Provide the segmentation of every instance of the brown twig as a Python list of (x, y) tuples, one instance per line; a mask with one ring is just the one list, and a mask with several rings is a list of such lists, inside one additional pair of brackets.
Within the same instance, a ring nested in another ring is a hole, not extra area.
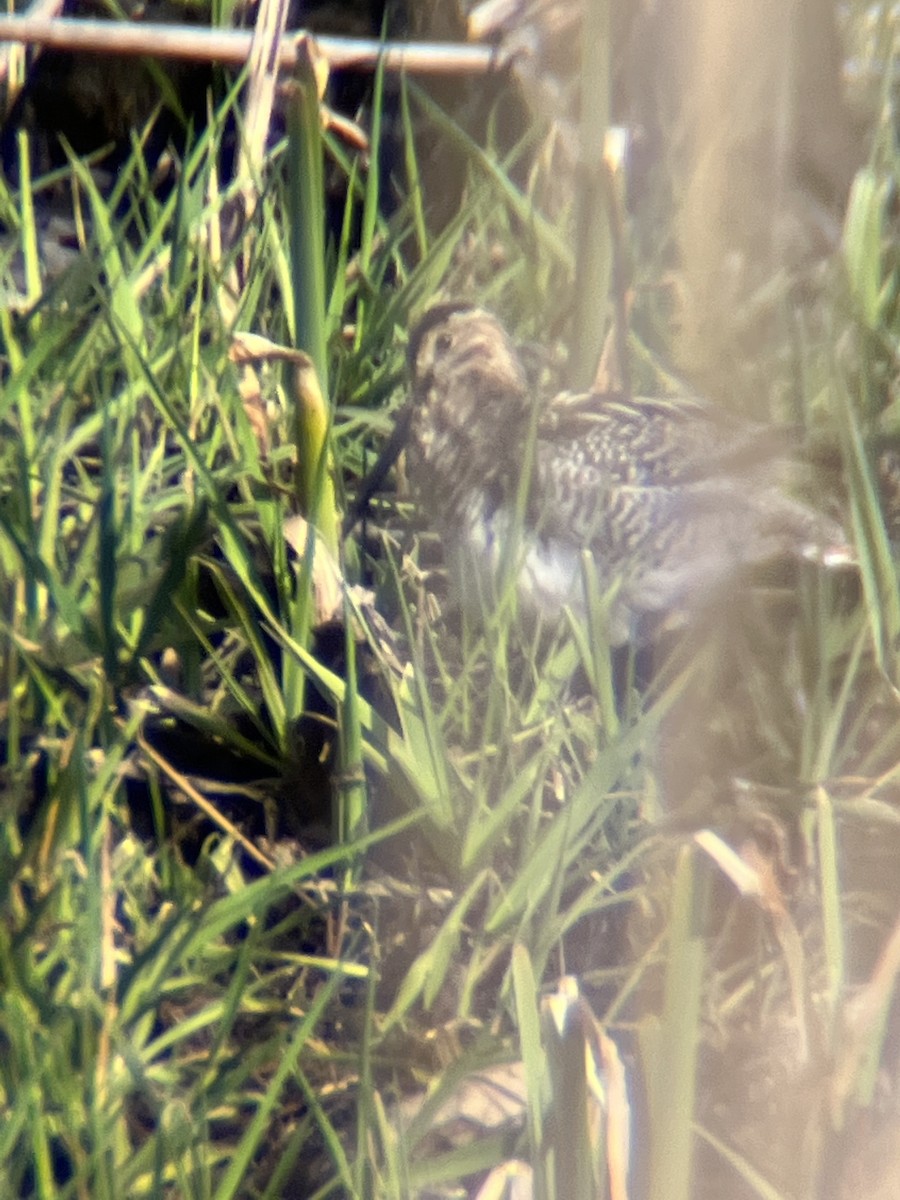
[[(144, 22), (136, 23), (67, 18), (46, 19), (8, 16), (0, 18), (0, 41), (12, 41), (71, 51), (149, 56), (164, 59), (217, 62), (230, 65), (242, 65), (249, 56), (253, 31), (194, 28), (180, 25)], [(371, 72), (382, 58), (386, 70), (435, 74), (484, 73), (504, 64), (505, 58), (498, 48), (482, 45), (382, 42), (372, 39), (323, 36), (314, 38), (318, 50), (332, 69), (353, 67)], [(311, 35), (294, 31), (284, 37), (278, 52), (278, 65), (281, 70), (296, 67), (299, 41)]]

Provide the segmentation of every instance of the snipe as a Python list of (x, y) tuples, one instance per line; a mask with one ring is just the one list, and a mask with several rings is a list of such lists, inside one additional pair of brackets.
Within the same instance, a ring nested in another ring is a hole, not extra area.
[(497, 318), (481, 308), (442, 304), (429, 311), (411, 334), (408, 353), (412, 390), (407, 458), (409, 474), (421, 506), (440, 535), (450, 573), (463, 605), (478, 606), (497, 601), (504, 579), (514, 579), (520, 612), (555, 620), (566, 604), (583, 614), (586, 609), (586, 571), (595, 572), (598, 594), (605, 596), (611, 645), (645, 637), (662, 616), (691, 616), (754, 568), (782, 558), (806, 558), (828, 564), (852, 561), (841, 527), (785, 491), (793, 463), (784, 431), (730, 418), (690, 399), (628, 399), (616, 394), (559, 394), (537, 411), (538, 400), (517, 349)]

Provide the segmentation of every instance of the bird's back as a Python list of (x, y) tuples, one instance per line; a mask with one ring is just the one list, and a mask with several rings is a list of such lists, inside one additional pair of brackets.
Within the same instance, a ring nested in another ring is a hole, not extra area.
[(834, 558), (847, 551), (841, 527), (790, 495), (786, 489), (793, 466), (787, 432), (722, 417), (695, 401), (592, 396), (557, 400), (538, 440), (530, 517), (545, 546), (564, 544), (589, 551), (601, 590), (618, 585), (609, 620), (614, 641), (625, 640), (642, 615), (701, 605), (703, 597), (739, 575), (743, 569), (785, 556)]

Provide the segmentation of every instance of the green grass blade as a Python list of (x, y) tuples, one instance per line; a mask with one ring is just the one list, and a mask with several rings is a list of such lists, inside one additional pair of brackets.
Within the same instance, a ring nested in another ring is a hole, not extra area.
[(700, 1044), (700, 1004), (705, 960), (704, 933), (706, 929), (710, 868), (691, 847), (680, 852), (675, 874), (666, 973), (664, 1010), (659, 1034), (658, 1057), (651, 1080), (650, 1109), (651, 1136), (649, 1197), (653, 1200), (689, 1200), (694, 1184), (693, 1177), (694, 1117), (698, 1051)]

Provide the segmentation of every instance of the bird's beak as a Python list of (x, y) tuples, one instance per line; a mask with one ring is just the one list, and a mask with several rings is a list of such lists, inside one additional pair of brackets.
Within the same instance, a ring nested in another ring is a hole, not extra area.
[(394, 429), (384, 446), (374, 466), (361, 482), (359, 494), (345, 516), (342, 528), (343, 537), (347, 537), (362, 518), (370, 500), (380, 489), (390, 470), (404, 449), (408, 439), (413, 409), (413, 402), (409, 402), (399, 410)]

